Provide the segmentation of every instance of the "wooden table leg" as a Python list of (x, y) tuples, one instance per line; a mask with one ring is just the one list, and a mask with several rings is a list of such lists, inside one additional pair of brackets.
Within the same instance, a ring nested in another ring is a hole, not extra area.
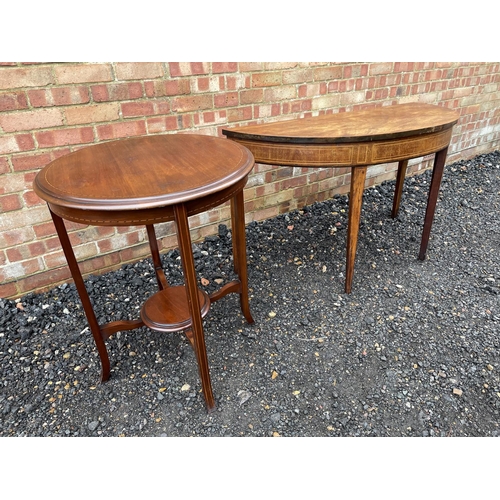
[(402, 193), (408, 162), (408, 160), (399, 161), (396, 183), (391, 216), (392, 218), (396, 218), (399, 210)]
[(103, 382), (109, 379), (110, 371), (110, 363), (109, 358), (101, 330), (94, 311), (80, 270), (70, 242), (64, 222), (58, 215), (50, 211), (59, 239), (79, 295), (100, 357), (102, 370), (101, 371), (101, 381)]
[(207, 354), (198, 294), (198, 288), (193, 256), (187, 211), (185, 205), (181, 204), (174, 206), (175, 219), (177, 227), (179, 248), (181, 257), (189, 309), (192, 320), (192, 328), (194, 349), (197, 360), (201, 382), (207, 408), (209, 412), (215, 409), (215, 403), (212, 391)]
[(153, 225), (147, 225), (146, 228), (154, 267), (159, 290), (163, 290), (169, 286), (162, 267), (155, 230)]
[(350, 293), (351, 291), (354, 271), (354, 267), (359, 229), (363, 193), (366, 176), (367, 166), (363, 167), (352, 167), (351, 172), (351, 179), (349, 203), (348, 228), (347, 235), (347, 256), (346, 271), (345, 292)]
[(420, 249), (419, 256), (420, 261), (425, 259), (425, 257), (427, 248), (434, 215), (442, 177), (448, 149), (447, 147), (435, 154), (434, 166), (432, 175), (431, 184), (429, 189), (428, 198)]
[(246, 249), (245, 221), (244, 210), (244, 196), (243, 191), (239, 191), (231, 200), (232, 227), (233, 237), (233, 256), (235, 271), (239, 278), (241, 286), (240, 295), (240, 305), (244, 316), (248, 323), (252, 324), (254, 321), (251, 314), (249, 305), (248, 284)]

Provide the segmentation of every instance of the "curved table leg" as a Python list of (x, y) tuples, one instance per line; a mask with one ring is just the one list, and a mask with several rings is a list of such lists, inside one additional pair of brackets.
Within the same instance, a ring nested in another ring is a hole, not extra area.
[(419, 255), (419, 260), (424, 260), (426, 253), (436, 205), (445, 164), (448, 147), (442, 150), (437, 152), (435, 156), (434, 164), (430, 188), (429, 189), (427, 206), (426, 211)]
[(102, 367), (101, 374), (101, 381), (103, 382), (109, 379), (110, 371), (110, 363), (109, 358), (101, 330), (94, 311), (87, 291), (75, 256), (70, 242), (64, 222), (58, 215), (50, 211), (60, 241), (69, 267), (83, 306), (100, 358)]
[(396, 218), (399, 210), (402, 193), (408, 162), (408, 160), (404, 160), (399, 162), (398, 167), (396, 183), (391, 216), (392, 218)]
[(215, 409), (215, 403), (212, 391), (207, 354), (198, 294), (198, 288), (194, 263), (187, 211), (184, 204), (174, 205), (174, 211), (178, 234), (178, 240), (183, 270), (188, 302), (189, 311), (192, 319), (192, 329), (194, 350), (197, 359), (200, 377), (207, 408), (209, 412)]
[(346, 271), (345, 292), (350, 293), (351, 291), (354, 271), (354, 267), (356, 252), (359, 228), (363, 193), (366, 176), (367, 166), (363, 167), (352, 167), (351, 172), (351, 179), (349, 203), (347, 242), (347, 256)]
[(234, 267), (240, 281), (240, 305), (244, 316), (248, 323), (252, 324), (254, 321), (251, 314), (249, 304), (246, 250), (245, 219), (244, 212), (244, 196), (243, 191), (239, 191), (231, 200), (232, 227), (233, 231), (233, 253)]

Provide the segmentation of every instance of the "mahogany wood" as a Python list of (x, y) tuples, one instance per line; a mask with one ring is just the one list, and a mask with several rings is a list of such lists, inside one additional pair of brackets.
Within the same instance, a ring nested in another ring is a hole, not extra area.
[[(254, 164), (253, 156), (248, 150), (235, 142), (215, 137), (191, 134), (177, 134), (140, 137), (102, 143), (85, 148), (55, 160), (41, 170), (35, 179), (33, 187), (36, 193), (47, 202), (101, 359), (101, 381), (107, 380), (110, 375), (110, 363), (105, 342), (116, 331), (134, 329), (145, 325), (160, 331), (184, 330), (196, 354), (203, 392), (208, 410), (216, 408), (212, 391), (202, 318), (208, 312), (211, 301), (218, 300), (229, 293), (239, 293), (242, 313), (249, 323), (253, 322), (249, 306), (246, 260), (243, 190)], [(159, 291), (146, 302), (141, 313), (142, 318), (130, 321), (117, 321), (99, 325), (67, 233), (63, 219), (84, 224), (116, 226), (146, 225)], [(227, 202), (231, 201), (234, 233), (233, 252), (238, 279), (229, 283), (210, 297), (198, 288), (192, 252), (188, 217)], [(170, 288), (162, 268), (154, 224), (175, 220), (185, 281), (182, 293)]]
[[(186, 290), (184, 286), (170, 286), (156, 293), (145, 302), (141, 310), (141, 318), (145, 325), (154, 330), (165, 332), (176, 332), (185, 330), (191, 328), (192, 322), (188, 305)], [(203, 291), (198, 289), (198, 299), (200, 304), (201, 316), (203, 317), (208, 313), (210, 306), (210, 300), (207, 294)]]
[(282, 166), (319, 167), (351, 167), (351, 181), (348, 237), (346, 253), (346, 273), (345, 292), (351, 293), (364, 183), (366, 178), (366, 167), (378, 164), (398, 162), (398, 170), (392, 216), (396, 218), (399, 208), (404, 180), (409, 159), (435, 154), (434, 174), (430, 189), (419, 256), (422, 261), (425, 257), (438, 193), (447, 150), (451, 139), (453, 127), (460, 117), (456, 111), (439, 106), (417, 103), (407, 103), (311, 117), (244, 126), (221, 131), (224, 135), (249, 149), (258, 163)]

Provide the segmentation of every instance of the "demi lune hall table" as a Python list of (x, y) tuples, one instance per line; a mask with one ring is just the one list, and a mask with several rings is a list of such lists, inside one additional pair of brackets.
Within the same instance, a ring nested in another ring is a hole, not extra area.
[(345, 293), (351, 293), (363, 195), (367, 167), (379, 164), (398, 162), (398, 167), (392, 213), (392, 218), (397, 217), (408, 160), (435, 153), (434, 164), (426, 211), (419, 255), (419, 260), (424, 260), (428, 243), (442, 176), (453, 127), (459, 118), (459, 112), (439, 106), (420, 103), (409, 103), (367, 108), (358, 110), (240, 127), (222, 130), (223, 135), (249, 149), (258, 163), (280, 166), (319, 167), (351, 167), (351, 173), (346, 258)]
[[(215, 408), (211, 384), (202, 320), (207, 313), (211, 303), (230, 293), (239, 293), (242, 313), (248, 322), (253, 322), (249, 307), (243, 189), (254, 164), (252, 154), (244, 147), (228, 139), (194, 134), (174, 134), (131, 138), (92, 145), (55, 160), (41, 170), (34, 181), (34, 191), (47, 203), (98, 350), (102, 366), (101, 381), (108, 380), (110, 373), (110, 364), (105, 342), (115, 332), (147, 326), (155, 330), (165, 332), (184, 331), (195, 351), (204, 397), (209, 411)], [(116, 321), (99, 325), (68, 236), (64, 220), (95, 226), (146, 226), (159, 291), (147, 299), (142, 308), (140, 318), (127, 321)], [(209, 296), (198, 287), (193, 257), (188, 217), (220, 205), (228, 201), (231, 205), (231, 219), (233, 234), (233, 262), (237, 279), (231, 281)], [(184, 286), (169, 286), (162, 268), (154, 226), (165, 221), (175, 221), (184, 277)]]

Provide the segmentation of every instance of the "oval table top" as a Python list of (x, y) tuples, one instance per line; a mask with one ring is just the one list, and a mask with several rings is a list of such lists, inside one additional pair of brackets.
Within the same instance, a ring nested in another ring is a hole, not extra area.
[(112, 141), (89, 146), (55, 160), (43, 168), (35, 178), (33, 186), (37, 195), (51, 204), (75, 209), (112, 211), (157, 208), (181, 203), (221, 191), (244, 178), (253, 169), (254, 159), (249, 150), (233, 141), (218, 137), (195, 134), (174, 134), (168, 135), (143, 136)]
[(312, 117), (293, 119), (239, 127), (228, 129), (223, 129), (223, 133), (227, 138), (258, 141), (301, 144), (342, 143), (365, 142), (393, 139), (426, 134), (436, 132), (450, 128), (457, 122), (460, 116), (458, 112), (441, 106), (419, 103), (407, 103), (387, 106), (372, 107), (346, 112), (328, 114)]

